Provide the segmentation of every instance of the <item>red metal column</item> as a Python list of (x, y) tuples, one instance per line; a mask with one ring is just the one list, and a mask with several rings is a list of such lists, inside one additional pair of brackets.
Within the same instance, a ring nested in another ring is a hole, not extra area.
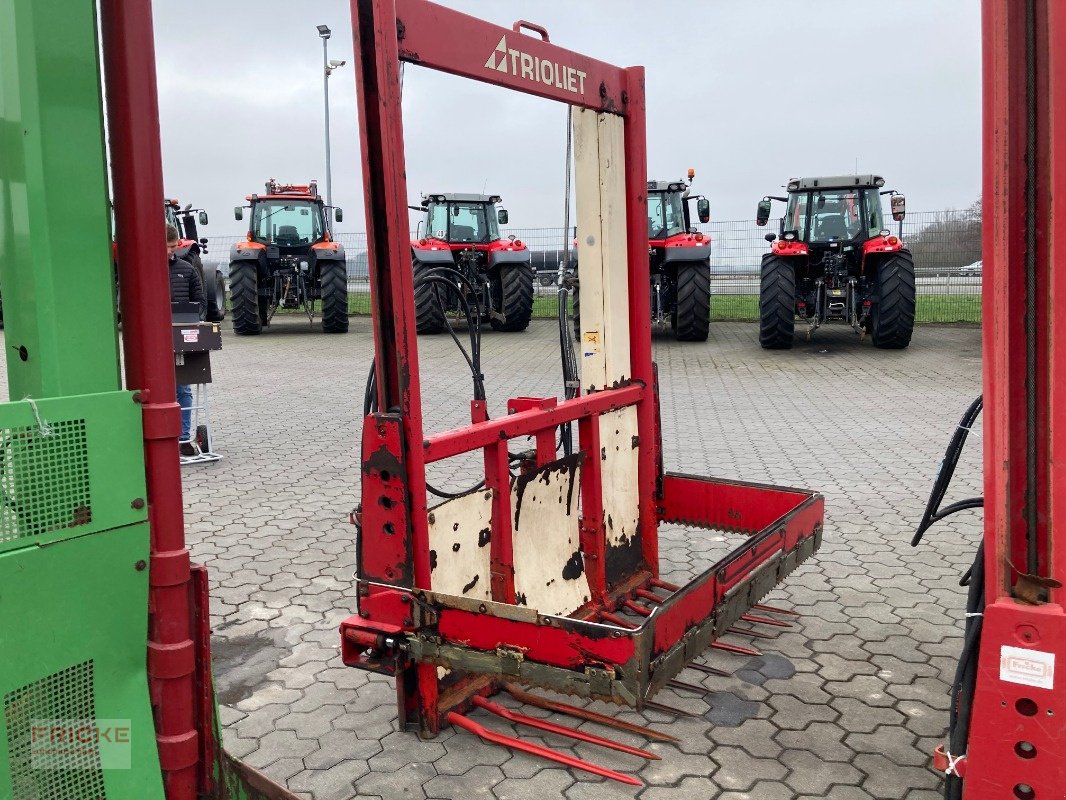
[(180, 412), (176, 401), (170, 321), (171, 314), (164, 225), (160, 204), (163, 193), (151, 0), (101, 0), (101, 15), (121, 294), (122, 328), (127, 387), (139, 391), (143, 410), (145, 459), (151, 536), (148, 669), (160, 760), (168, 800), (195, 800), (197, 788), (198, 736), (196, 729), (194, 678), (195, 655), (191, 632), (189, 553), (185, 545), (177, 440), (180, 432)]
[(648, 276), (647, 170), (645, 75), (643, 66), (625, 69), (624, 109), (625, 182), (627, 210), (628, 290), (632, 377), (643, 383), (647, 390), (637, 405), (637, 421), (641, 439), (638, 454), (639, 527), (645, 565), (657, 576), (659, 569), (658, 562), (657, 519), (655, 497), (659, 439), (657, 432), (658, 421), (652, 387), (656, 384), (651, 350), (650, 287)]
[(1055, 292), (1066, 286), (1066, 169), (1066, 8), (1059, 0), (985, 0), (983, 8), (984, 68), (984, 211), (985, 497), (985, 608), (963, 789), (966, 800), (989, 797), (1037, 798), (1061, 796), (1066, 782), (1066, 616), (1062, 613), (1063, 591), (1046, 581), (1066, 577), (1066, 553), (1053, 542), (1055, 522), (1066, 523), (1062, 461), (1066, 458), (1066, 357), (1061, 340), (1066, 334), (1066, 316)]

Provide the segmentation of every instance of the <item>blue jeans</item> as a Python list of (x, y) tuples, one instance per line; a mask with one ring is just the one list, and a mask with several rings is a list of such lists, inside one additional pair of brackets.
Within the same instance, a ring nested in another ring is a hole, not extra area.
[(181, 408), (181, 440), (190, 440), (191, 425), (192, 389), (191, 385), (178, 384), (176, 388), (177, 401)]

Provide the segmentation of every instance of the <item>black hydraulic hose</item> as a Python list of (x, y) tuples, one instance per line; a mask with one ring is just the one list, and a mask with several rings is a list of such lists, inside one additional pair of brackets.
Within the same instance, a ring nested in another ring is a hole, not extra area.
[(971, 498), (951, 504), (943, 508), (941, 506), (956, 468), (968, 435), (981, 412), (983, 405), (983, 397), (979, 395), (967, 409), (952, 436), (940, 466), (922, 519), (911, 541), (911, 546), (917, 546), (921, 541), (926, 531), (935, 523), (950, 515), (964, 510), (983, 507), (983, 498)]
[[(558, 319), (563, 380), (564, 384), (564, 398), (568, 400), (577, 397), (580, 382), (576, 355), (568, 324), (568, 299), (569, 293), (567, 287), (560, 287), (558, 295)], [(560, 427), (560, 443), (565, 456), (570, 456), (573, 452), (572, 423), (566, 423)]]
[[(965, 755), (968, 743), (977, 674), (978, 659), (985, 606), (984, 581), (984, 546), (983, 541), (977, 548), (974, 562), (964, 579), (968, 581), (964, 642), (951, 693), (948, 736), (948, 753), (955, 758)], [(944, 791), (945, 800), (962, 800), (963, 781), (956, 773), (946, 775)]]

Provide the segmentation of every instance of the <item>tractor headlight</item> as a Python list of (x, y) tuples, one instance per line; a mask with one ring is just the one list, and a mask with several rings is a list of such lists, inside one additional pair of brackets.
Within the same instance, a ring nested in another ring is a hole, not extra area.
[(885, 180), (881, 177), (876, 177), (874, 183), (876, 187), (880, 188), (885, 185)]
[(787, 232), (781, 237), (787, 241), (792, 241), (796, 239), (796, 234), (792, 232)]

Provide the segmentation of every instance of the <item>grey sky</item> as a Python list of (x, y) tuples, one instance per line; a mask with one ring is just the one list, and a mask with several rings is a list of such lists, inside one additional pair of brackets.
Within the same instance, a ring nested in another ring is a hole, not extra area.
[[(547, 26), (554, 43), (612, 63), (647, 67), (649, 174), (657, 178), (675, 178), (695, 166), (697, 188), (711, 200), (712, 220), (748, 219), (757, 200), (793, 175), (852, 172), (876, 172), (908, 196), (908, 208), (915, 211), (967, 206), (980, 192), (980, 20), (978, 0), (790, 0), (640, 1), (636, 0), (447, 0), (444, 4), (507, 26), (520, 17)], [(166, 193), (207, 208), (213, 218), (207, 234), (238, 233), (231, 209), (272, 176), (295, 183), (317, 177), (324, 192), (321, 47), (315, 26), (324, 22), (333, 29), (329, 55), (349, 62), (330, 79), (334, 201), (347, 211), (340, 232), (364, 230), (349, 4), (341, 0), (188, 0), (181, 2), (154, 2)], [(404, 119), (410, 201), (425, 191), (486, 191), (503, 195), (513, 227), (561, 226), (565, 143), (565, 109), (561, 105), (410, 66), (405, 74)]]

